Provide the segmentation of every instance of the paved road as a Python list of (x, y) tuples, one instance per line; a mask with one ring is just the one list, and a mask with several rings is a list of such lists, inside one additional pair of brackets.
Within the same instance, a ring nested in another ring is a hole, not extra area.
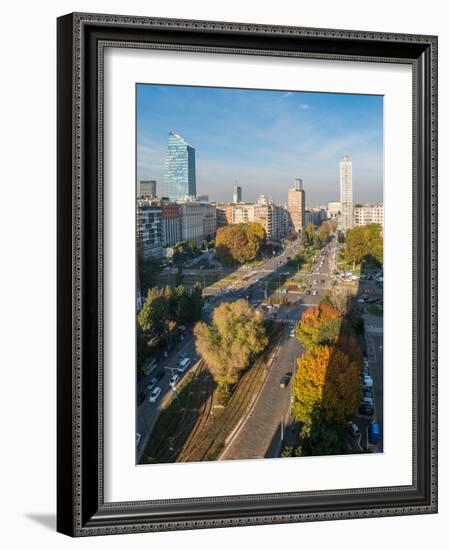
[[(158, 364), (151, 374), (140, 379), (137, 388), (137, 394), (145, 390), (157, 370), (163, 370), (165, 374), (154, 387), (159, 386), (162, 390), (161, 394), (156, 403), (150, 403), (149, 399), (152, 389), (147, 393), (146, 398), (140, 406), (136, 406), (136, 432), (141, 434), (141, 440), (136, 452), (136, 462), (139, 463), (146, 444), (160, 413), (161, 407), (168, 394), (173, 391), (169, 383), (170, 378), (175, 371), (177, 361), (179, 354), (184, 353), (192, 360), (192, 367), (198, 359), (195, 348), (193, 335), (188, 334), (174, 352), (166, 359)], [(185, 376), (187, 372), (180, 376)]]
[[(306, 279), (309, 283), (310, 289), (317, 290), (317, 295), (292, 294), (288, 293), (288, 301), (295, 303), (291, 306), (278, 308), (276, 314), (276, 321), (281, 322), (285, 325), (283, 338), (263, 387), (246, 420), (238, 430), (230, 443), (221, 456), (220, 460), (260, 458), (271, 458), (278, 457), (282, 447), (282, 437), (290, 434), (286, 433), (286, 428), (290, 423), (292, 379), (286, 388), (280, 388), (280, 382), (284, 373), (294, 373), (296, 368), (296, 359), (304, 352), (297, 339), (290, 336), (290, 332), (300, 318), (303, 311), (309, 306), (318, 304), (323, 295), (330, 287), (332, 276), (335, 243), (331, 242), (316, 259), (312, 274), (298, 274), (298, 278)], [(259, 298), (258, 294), (254, 295), (250, 299)]]
[[(261, 392), (242, 427), (238, 431), (224, 453), (220, 456), (220, 460), (245, 459), (269, 457), (275, 457), (279, 456), (281, 437), (281, 424), (286, 425), (289, 419), (291, 396), (291, 379), (286, 388), (280, 388), (281, 377), (286, 373), (293, 373), (296, 365), (296, 359), (301, 353), (301, 348), (297, 339), (289, 336), (289, 323), (285, 323), (283, 338)], [(301, 306), (294, 308), (297, 313)]]
[[(155, 372), (162, 369), (165, 371), (165, 375), (154, 387), (160, 387), (162, 391), (156, 403), (149, 403), (148, 399), (152, 389), (148, 393), (144, 401), (140, 406), (136, 406), (136, 432), (141, 434), (141, 439), (136, 452), (136, 463), (140, 461), (147, 442), (159, 416), (163, 404), (169, 393), (173, 391), (169, 383), (170, 377), (175, 371), (180, 353), (185, 353), (192, 361), (192, 367), (199, 358), (196, 352), (194, 339), (192, 335), (188, 333), (181, 345), (164, 360), (159, 362), (151, 374), (140, 379), (137, 385), (137, 395), (146, 389)], [(294, 254), (298, 247), (297, 242), (286, 247), (281, 255), (269, 259), (259, 266), (249, 269), (241, 268), (234, 273), (239, 275), (238, 284), (244, 279), (249, 282), (245, 283), (249, 288), (252, 284), (250, 280), (266, 273), (271, 273), (278, 267), (279, 261), (285, 264), (287, 255)], [(228, 292), (219, 292), (206, 307), (206, 319), (210, 320), (214, 308), (225, 302), (231, 302), (243, 296), (244, 291), (235, 284), (230, 284)]]

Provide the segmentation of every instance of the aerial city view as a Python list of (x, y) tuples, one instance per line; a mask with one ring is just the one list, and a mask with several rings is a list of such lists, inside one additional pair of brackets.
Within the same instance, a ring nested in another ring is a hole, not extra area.
[(383, 452), (383, 97), (360, 95), (139, 84), (137, 88), (136, 245), (136, 464), (146, 464), (318, 456)]

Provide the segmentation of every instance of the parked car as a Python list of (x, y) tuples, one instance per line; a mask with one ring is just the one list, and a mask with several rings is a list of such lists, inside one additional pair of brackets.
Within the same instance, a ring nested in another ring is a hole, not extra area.
[(312, 295), (314, 296), (318, 295), (318, 291), (317, 290), (313, 290)]
[(293, 327), (290, 331), (290, 337), (293, 338), (295, 337), (295, 330)]
[(359, 427), (354, 422), (350, 421), (347, 424), (347, 428), (350, 433), (354, 436), (358, 436), (360, 433)]
[(363, 396), (361, 402), (361, 404), (365, 404), (373, 406), (373, 399), (374, 398), (370, 397)]
[(139, 447), (141, 442), (142, 436), (140, 433), (137, 433), (136, 436), (136, 444), (137, 448)]
[(365, 404), (359, 406), (359, 414), (361, 415), (372, 416), (374, 412), (373, 406)]
[(148, 365), (147, 364), (143, 370), (145, 376), (148, 376), (156, 366), (156, 364), (157, 364), (155, 359), (154, 359), (150, 361)]
[(325, 284), (325, 279), (321, 279), (321, 284)]
[(289, 372), (283, 375), (280, 382), (280, 387), (282, 388), (286, 388), (288, 385), (292, 374), (293, 373)]
[(150, 395), (149, 400), (150, 403), (155, 403), (159, 397), (162, 391), (160, 387), (155, 387), (157, 388), (154, 388)]
[(150, 381), (148, 385), (147, 386), (147, 391), (150, 391), (155, 387), (159, 380), (157, 377), (153, 377)]
[(180, 377), (178, 374), (174, 374), (170, 379), (170, 380), (169, 384), (173, 387), (175, 386), (178, 381)]

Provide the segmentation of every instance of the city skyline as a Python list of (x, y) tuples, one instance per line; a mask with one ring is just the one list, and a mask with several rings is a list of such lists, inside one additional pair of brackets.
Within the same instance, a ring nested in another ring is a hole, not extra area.
[(137, 178), (164, 181), (164, 168), (168, 133), (174, 132), (182, 136), (196, 151), (197, 194), (209, 194), (211, 201), (230, 202), (235, 184), (243, 187), (246, 201), (255, 201), (259, 195), (264, 194), (285, 205), (288, 190), (296, 178), (302, 177), (306, 191), (306, 205), (324, 204), (339, 198), (339, 177), (338, 164), (344, 154), (349, 151), (354, 162), (354, 202), (381, 202), (383, 190), (383, 148), (382, 97), (339, 94), (335, 94), (149, 85), (137, 86)]

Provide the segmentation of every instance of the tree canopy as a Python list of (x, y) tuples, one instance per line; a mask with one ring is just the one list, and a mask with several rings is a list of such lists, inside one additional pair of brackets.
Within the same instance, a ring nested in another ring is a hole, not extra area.
[(150, 337), (163, 337), (167, 331), (169, 326), (183, 325), (198, 321), (201, 317), (202, 307), (202, 291), (200, 287), (196, 286), (188, 292), (183, 284), (175, 288), (168, 286), (162, 289), (154, 288), (150, 289), (142, 307), (137, 317), (138, 323), (143, 332)]
[(345, 256), (345, 260), (356, 265), (360, 264), (364, 261), (373, 261), (383, 265), (383, 233), (381, 224), (370, 224), (368, 225), (355, 227), (347, 231), (346, 237)]
[(216, 252), (219, 261), (225, 265), (240, 264), (255, 260), (266, 240), (266, 234), (262, 225), (256, 222), (229, 225), (218, 229), (215, 240)]
[(296, 336), (307, 350), (318, 344), (331, 344), (335, 342), (339, 335), (341, 330), (342, 316), (341, 312), (335, 307), (327, 301), (322, 301), (319, 305), (308, 308), (302, 315), (301, 319), (296, 328)]
[(303, 424), (305, 433), (309, 435), (314, 423), (320, 421), (329, 425), (342, 423), (356, 413), (360, 396), (359, 376), (360, 364), (338, 348), (331, 346), (315, 346), (298, 358), (298, 366), (293, 383), (293, 392), (294, 396), (293, 413), (296, 419)]
[(244, 370), (249, 366), (251, 362), (266, 346), (268, 341), (262, 316), (250, 306), (246, 300), (238, 300), (231, 303), (223, 303), (214, 310), (212, 322), (208, 325), (202, 322), (197, 323), (194, 330), (197, 351), (203, 356), (213, 377), (221, 387), (226, 384), (231, 385), (236, 383)]

